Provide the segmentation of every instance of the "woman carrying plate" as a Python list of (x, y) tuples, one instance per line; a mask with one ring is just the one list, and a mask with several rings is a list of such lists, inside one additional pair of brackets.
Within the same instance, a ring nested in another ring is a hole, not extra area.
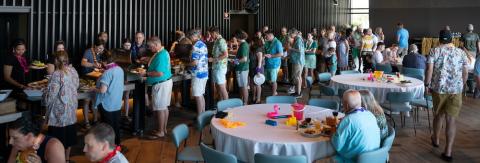
[(263, 39), (257, 36), (252, 38), (250, 52), (249, 56), (250, 62), (249, 69), (250, 67), (249, 74), (251, 88), (253, 88), (253, 97), (252, 95), (253, 102), (251, 103), (256, 104), (261, 103), (261, 84), (257, 85), (254, 81), (255, 76), (259, 75), (257, 76), (263, 75), (263, 64), (264, 66), (263, 59)]

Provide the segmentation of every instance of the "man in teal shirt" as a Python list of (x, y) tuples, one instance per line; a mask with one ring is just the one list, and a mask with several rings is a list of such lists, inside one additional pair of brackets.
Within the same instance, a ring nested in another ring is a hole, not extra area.
[(166, 128), (169, 114), (168, 107), (170, 105), (173, 83), (171, 79), (172, 76), (171, 71), (170, 57), (169, 54), (162, 45), (161, 40), (155, 36), (150, 38), (147, 44), (150, 51), (154, 53), (154, 56), (150, 60), (148, 64), (148, 68), (147, 72), (141, 74), (147, 77), (147, 84), (152, 85), (152, 110), (156, 111), (158, 126), (157, 132), (152, 133), (149, 138), (152, 139), (157, 139), (165, 136), (166, 132)]
[(296, 97), (298, 98), (302, 96), (301, 94), (302, 76), (303, 68), (305, 64), (305, 49), (303, 39), (299, 34), (299, 31), (295, 29), (291, 29), (290, 33), (289, 31), (290, 37), (294, 38), (294, 42), (293, 46), (289, 49), (289, 61), (291, 62), (292, 68), (292, 80), (295, 86), (295, 89), (296, 93), (292, 93), (291, 95)]
[(278, 73), (281, 63), (281, 58), (283, 55), (283, 48), (281, 42), (274, 36), (273, 31), (267, 31), (266, 34), (266, 42), (264, 46), (265, 56), (265, 75), (266, 81), (267, 81), (272, 84), (272, 90), (273, 94), (271, 95), (275, 96), (278, 94), (277, 91), (277, 82)]
[(336, 132), (332, 137), (331, 142), (333, 146), (337, 153), (336, 158), (337, 162), (356, 162), (356, 159), (360, 154), (378, 149), (380, 146), (380, 130), (376, 122), (376, 118), (373, 114), (361, 106), (361, 96), (359, 92), (355, 90), (349, 90), (344, 93), (343, 98), (343, 112), (345, 113), (345, 117), (344, 117), (338, 126)]

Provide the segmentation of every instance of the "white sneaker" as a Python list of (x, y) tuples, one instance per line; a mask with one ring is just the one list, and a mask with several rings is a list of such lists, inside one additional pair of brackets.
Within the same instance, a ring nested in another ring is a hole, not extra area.
[(296, 87), (292, 86), (288, 89), (288, 93), (290, 93), (288, 94), (295, 93), (295, 88)]

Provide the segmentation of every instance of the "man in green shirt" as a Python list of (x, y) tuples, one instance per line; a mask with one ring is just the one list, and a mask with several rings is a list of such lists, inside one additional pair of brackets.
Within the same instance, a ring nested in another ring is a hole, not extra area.
[(213, 39), (215, 40), (212, 51), (212, 58), (209, 58), (209, 62), (213, 62), (213, 82), (216, 83), (218, 89), (220, 93), (221, 100), (225, 100), (228, 99), (228, 93), (226, 87), (226, 81), (227, 65), (228, 53), (226, 40), (220, 35), (219, 30), (217, 27), (213, 27), (209, 29), (209, 31)]
[(248, 83), (249, 63), (249, 58), (248, 60), (249, 52), (249, 45), (246, 41), (247, 37), (248, 37), (247, 33), (243, 31), (239, 31), (236, 35), (240, 43), (239, 49), (238, 49), (235, 62), (236, 66), (235, 67), (238, 86), (239, 86), (241, 91), (240, 92), (242, 99), (245, 105), (249, 104), (248, 103)]
[(292, 38), (294, 38), (294, 43), (290, 49), (289, 47), (289, 59), (292, 65), (292, 80), (295, 86), (295, 91), (297, 92), (290, 94), (298, 98), (302, 96), (301, 94), (302, 76), (303, 68), (305, 64), (305, 49), (303, 39), (299, 34), (299, 31), (295, 29), (291, 29), (289, 33)]
[(477, 53), (480, 53), (480, 39), (478, 34), (473, 32), (474, 28), (475, 27), (471, 24), (470, 23), (467, 27), (467, 33), (464, 33), (461, 38), (463, 45), (467, 51), (469, 51), (471, 55), (475, 58)]
[(166, 49), (162, 45), (161, 41), (158, 37), (154, 36), (149, 39), (147, 43), (149, 50), (155, 54), (152, 56), (148, 64), (148, 69), (146, 73), (141, 73), (141, 75), (147, 77), (147, 83), (152, 86), (152, 109), (156, 112), (158, 125), (158, 128), (156, 132), (152, 133), (149, 138), (152, 139), (157, 139), (165, 136), (167, 130), (166, 125), (167, 127), (168, 118), (169, 114), (168, 107), (170, 105), (173, 83), (171, 79), (172, 75), (171, 71), (170, 56)]

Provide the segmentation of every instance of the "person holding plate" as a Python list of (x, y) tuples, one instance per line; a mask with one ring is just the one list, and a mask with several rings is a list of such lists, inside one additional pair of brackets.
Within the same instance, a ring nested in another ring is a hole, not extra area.
[(24, 55), (26, 51), (26, 46), (24, 42), (19, 40), (14, 43), (13, 49), (11, 55), (7, 55), (5, 63), (3, 67), (3, 74), (4, 84), (2, 84), (4, 88), (13, 90), (13, 94), (17, 94), (23, 91), (23, 89), (28, 89), (27, 82), (26, 78), (29, 72), (29, 64), (26, 57)]

